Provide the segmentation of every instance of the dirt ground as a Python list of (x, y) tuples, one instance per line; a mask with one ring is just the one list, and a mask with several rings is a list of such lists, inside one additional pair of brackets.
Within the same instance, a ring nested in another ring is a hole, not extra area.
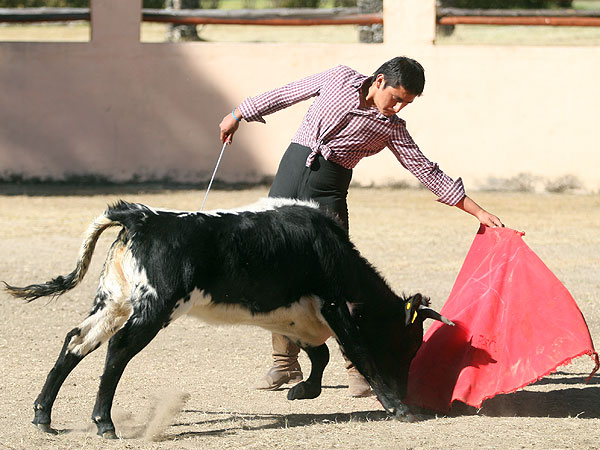
[[(0, 292), (0, 449), (143, 449), (254, 448), (289, 449), (340, 448), (348, 449), (525, 448), (600, 448), (600, 376), (583, 384), (593, 365), (589, 357), (582, 358), (526, 389), (487, 401), (480, 411), (466, 409), (408, 424), (388, 418), (375, 398), (353, 399), (346, 396), (347, 380), (337, 345), (330, 341), (331, 361), (325, 373), (323, 394), (315, 400), (289, 402), (285, 391), (259, 392), (250, 388), (270, 364), (270, 338), (267, 330), (245, 327), (217, 327), (184, 317), (164, 330), (127, 368), (116, 393), (113, 416), (121, 440), (107, 442), (97, 436), (89, 418), (104, 361), (105, 346), (87, 357), (67, 379), (54, 405), (53, 425), (65, 433), (55, 436), (44, 434), (31, 425), (33, 402), (58, 354), (66, 333), (84, 318), (90, 306), (106, 251), (116, 232), (109, 230), (102, 236), (86, 279), (79, 287), (55, 301), (41, 300), (27, 305)], [(354, 188), (349, 196), (351, 237), (363, 254), (380, 270), (396, 291), (419, 292), (431, 295), (434, 307), (440, 309), (447, 297), (477, 229), (476, 220), (458, 210), (436, 203), (428, 191)], [(73, 196), (68, 189), (32, 190), (4, 186), (0, 195), (0, 279), (18, 285), (40, 282), (72, 270), (85, 227), (110, 203), (120, 198), (160, 207), (189, 210), (199, 209), (204, 193), (200, 191), (120, 189), (82, 190)], [(563, 195), (474, 193), (475, 200), (501, 217), (507, 226), (526, 232), (525, 241), (571, 291), (586, 318), (593, 338), (600, 339), (600, 195)], [(266, 195), (266, 187), (237, 191), (211, 191), (206, 209), (239, 206)], [(301, 362), (307, 370), (310, 364), (303, 355)]]

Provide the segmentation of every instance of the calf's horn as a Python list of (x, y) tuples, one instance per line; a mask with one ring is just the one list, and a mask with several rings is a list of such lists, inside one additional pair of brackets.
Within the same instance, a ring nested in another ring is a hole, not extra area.
[(440, 321), (448, 325), (452, 326), (456, 325), (451, 321), (443, 316), (438, 312), (426, 306), (420, 305), (419, 308), (419, 315), (425, 318), (429, 318)]

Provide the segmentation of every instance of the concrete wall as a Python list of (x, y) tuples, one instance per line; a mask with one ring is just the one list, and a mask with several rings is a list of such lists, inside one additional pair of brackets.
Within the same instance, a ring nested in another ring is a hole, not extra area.
[[(117, 180), (166, 178), (186, 182), (206, 181), (212, 172), (221, 146), (218, 139), (218, 122), (242, 99), (342, 62), (368, 74), (386, 60), (402, 54), (416, 58), (425, 66), (427, 81), (424, 95), (402, 112), (411, 133), (426, 155), (453, 177), (462, 176), (469, 190), (485, 186), (490, 178), (511, 178), (523, 172), (548, 179), (575, 174), (591, 192), (600, 189), (600, 151), (597, 134), (600, 93), (600, 47), (435, 46), (435, 0), (384, 0), (385, 44), (340, 44), (212, 43), (152, 44), (139, 42), (140, 1), (92, 0), (92, 40), (88, 43), (0, 43), (0, 177), (21, 173), (24, 177), (57, 178), (73, 175), (101, 175)], [(219, 170), (218, 178), (225, 181), (255, 181), (274, 173), (282, 154), (308, 106), (306, 102), (267, 118), (268, 125), (243, 123)], [(413, 180), (386, 149), (380, 154), (362, 161), (355, 171), (355, 181), (365, 185)]]

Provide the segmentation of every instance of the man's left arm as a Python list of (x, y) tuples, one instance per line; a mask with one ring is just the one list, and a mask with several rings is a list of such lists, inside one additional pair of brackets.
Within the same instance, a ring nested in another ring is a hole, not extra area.
[(401, 127), (397, 127), (388, 145), (402, 165), (407, 169), (432, 192), (438, 196), (438, 201), (458, 208), (474, 216), (483, 224), (490, 227), (500, 227), (504, 226), (500, 219), (482, 208), (466, 195), (461, 179), (454, 180), (443, 172), (437, 164), (431, 162), (420, 150), (402, 123)]
[(466, 195), (455, 205), (460, 209), (472, 215), (478, 219), (481, 223), (489, 227), (504, 227), (504, 225), (498, 217), (488, 212), (481, 207), (474, 201)]

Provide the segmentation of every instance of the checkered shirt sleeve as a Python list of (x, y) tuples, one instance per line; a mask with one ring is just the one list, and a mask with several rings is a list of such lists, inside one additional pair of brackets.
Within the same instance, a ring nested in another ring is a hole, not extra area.
[(466, 195), (461, 178), (454, 180), (445, 174), (436, 163), (429, 161), (420, 150), (407, 131), (405, 121), (396, 116), (385, 117), (374, 107), (366, 108), (360, 106), (360, 89), (367, 77), (346, 66), (338, 66), (323, 72), (312, 75), (284, 86), (244, 100), (238, 107), (245, 121), (256, 121), (265, 123), (264, 116), (278, 111), (310, 98), (314, 99), (292, 141), (312, 149), (305, 165), (310, 166), (317, 155), (321, 154), (324, 158), (349, 169), (354, 168), (362, 158), (376, 154), (386, 147), (390, 149), (402, 165), (438, 197), (438, 201), (450, 205), (455, 205)]

